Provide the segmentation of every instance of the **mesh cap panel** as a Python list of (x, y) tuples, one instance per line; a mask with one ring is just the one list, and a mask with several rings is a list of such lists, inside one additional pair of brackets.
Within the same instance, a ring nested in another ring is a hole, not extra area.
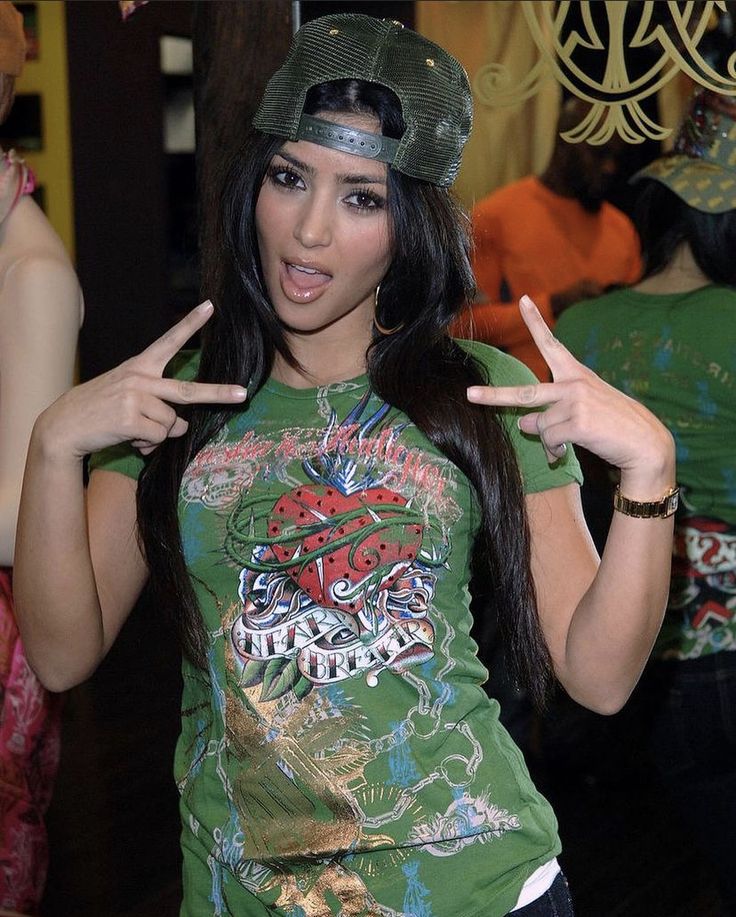
[(307, 91), (317, 84), (340, 79), (360, 79), (377, 83), (392, 90), (400, 101), (406, 129), (392, 163), (393, 167), (406, 174), (442, 186), (451, 186), (459, 169), (462, 149), (469, 135), (472, 123), (472, 97), (467, 76), (461, 64), (441, 47), (396, 22), (358, 14), (334, 14), (306, 23), (295, 35), (287, 58), (269, 82), (252, 123), (263, 132), (296, 140)]

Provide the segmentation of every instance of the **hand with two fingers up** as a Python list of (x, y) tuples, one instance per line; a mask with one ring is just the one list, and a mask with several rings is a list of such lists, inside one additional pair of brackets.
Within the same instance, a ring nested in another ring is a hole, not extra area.
[(643, 405), (615, 389), (582, 364), (556, 339), (531, 299), (525, 295), (520, 301), (520, 309), (525, 322), (552, 373), (552, 382), (509, 387), (471, 386), (466, 395), (470, 401), (490, 406), (529, 409), (518, 421), (519, 428), (525, 433), (539, 437), (551, 464), (564, 455), (568, 441), (580, 446), (621, 470), (621, 488), (632, 500), (650, 499), (674, 484), (675, 454), (673, 438), (666, 427)]
[(128, 441), (143, 454), (148, 454), (168, 438), (182, 436), (189, 424), (177, 414), (176, 406), (196, 403), (225, 404), (243, 403), (248, 391), (240, 385), (213, 384), (163, 378), (165, 367), (184, 345), (213, 315), (212, 303), (205, 300), (142, 352), (109, 371), (72, 389), (56, 401), (39, 419), (40, 432), (49, 450), (60, 457), (79, 459), (95, 451)]

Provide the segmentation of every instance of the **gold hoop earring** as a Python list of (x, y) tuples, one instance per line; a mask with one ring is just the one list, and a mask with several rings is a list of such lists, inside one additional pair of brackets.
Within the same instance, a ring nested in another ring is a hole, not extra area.
[(378, 303), (380, 288), (380, 282), (376, 288), (374, 299), (374, 313), (373, 322), (376, 329), (382, 336), (389, 336), (394, 334), (401, 330), (404, 325), (403, 321), (393, 328), (388, 329), (381, 325), (377, 317), (378, 307)]

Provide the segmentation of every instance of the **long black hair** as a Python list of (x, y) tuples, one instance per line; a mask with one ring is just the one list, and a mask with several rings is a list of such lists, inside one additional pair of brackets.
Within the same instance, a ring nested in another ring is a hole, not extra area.
[[(469, 219), (446, 190), (389, 169), (387, 195), (393, 259), (380, 290), (380, 324), (400, 329), (389, 336), (375, 333), (366, 358), (371, 388), (387, 402), (404, 412), (435, 446), (466, 474), (474, 487), (482, 510), (482, 523), (473, 560), (474, 575), (486, 579), (514, 676), (541, 705), (551, 681), (550, 657), (539, 624), (530, 565), (530, 539), (520, 474), (504, 424), (495, 411), (467, 402), (467, 385), (488, 383), (484, 370), (447, 333), (448, 326), (474, 294), (474, 280), (469, 261)], [(205, 381), (248, 384), (251, 397), (268, 378), (276, 351), (294, 365), (278, 319), (270, 305), (260, 266), (255, 227), (255, 203), (270, 160), (284, 143), (281, 139), (256, 133), (234, 161), (224, 188), (222, 215), (223, 257), (215, 276), (215, 314), (204, 331), (198, 379)], [(141, 477), (138, 492), (138, 516), (144, 551), (162, 603), (174, 611), (185, 653), (197, 665), (205, 664), (206, 634), (183, 558), (177, 514), (178, 489), (187, 464), (226, 422), (233, 409), (214, 406), (192, 406), (187, 436), (166, 441), (156, 452)], [(399, 138), (404, 128), (398, 99), (387, 89), (364, 81), (342, 80), (316, 86), (308, 95), (304, 111), (370, 113), (378, 117), (383, 134)], [(476, 630), (483, 640), (483, 621)]]
[(641, 239), (644, 262), (644, 277), (652, 276), (662, 271), (672, 260), (682, 242), (688, 242), (696, 264), (713, 283), (736, 286), (736, 211), (730, 210), (723, 213), (708, 213), (693, 208), (664, 184), (654, 179), (646, 178), (637, 183), (637, 198), (633, 218)]

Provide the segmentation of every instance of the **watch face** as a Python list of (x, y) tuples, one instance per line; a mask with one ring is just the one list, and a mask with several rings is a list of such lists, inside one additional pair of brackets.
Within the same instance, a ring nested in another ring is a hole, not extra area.
[(665, 516), (667, 517), (675, 513), (679, 505), (679, 488), (678, 488), (666, 498), (664, 510), (665, 510)]

